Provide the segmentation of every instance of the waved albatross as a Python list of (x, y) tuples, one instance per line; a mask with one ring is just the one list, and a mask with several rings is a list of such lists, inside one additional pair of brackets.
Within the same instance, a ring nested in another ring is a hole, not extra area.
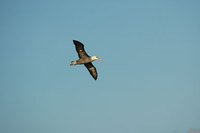
[(86, 53), (84, 49), (84, 46), (81, 42), (74, 40), (73, 41), (76, 48), (77, 54), (78, 52), (79, 59), (75, 61), (72, 61), (70, 65), (70, 66), (75, 65), (77, 65), (84, 64), (85, 66), (88, 70), (92, 76), (96, 81), (97, 78), (97, 71), (96, 69), (91, 62), (93, 62), (95, 60), (101, 60), (101, 61), (103, 60), (96, 56), (90, 56)]

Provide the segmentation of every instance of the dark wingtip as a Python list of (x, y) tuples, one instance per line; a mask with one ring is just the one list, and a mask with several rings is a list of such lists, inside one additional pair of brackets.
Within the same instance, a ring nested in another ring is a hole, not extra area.
[(77, 40), (73, 40), (74, 43), (78, 41)]
[(79, 42), (80, 41), (74, 40), (72, 41), (75, 43)]
[(73, 42), (75, 45), (78, 44), (82, 44), (82, 43), (76, 40), (73, 40)]

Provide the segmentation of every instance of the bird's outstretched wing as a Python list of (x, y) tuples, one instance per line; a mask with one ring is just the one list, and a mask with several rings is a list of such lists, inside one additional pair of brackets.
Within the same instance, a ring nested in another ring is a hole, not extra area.
[(97, 70), (96, 69), (91, 62), (89, 63), (84, 64), (85, 66), (88, 70), (92, 76), (96, 81), (97, 77)]
[(78, 54), (79, 58), (82, 58), (86, 56), (88, 57), (88, 55), (85, 51), (84, 46), (81, 42), (74, 40), (73, 41), (75, 45), (76, 49), (76, 50)]

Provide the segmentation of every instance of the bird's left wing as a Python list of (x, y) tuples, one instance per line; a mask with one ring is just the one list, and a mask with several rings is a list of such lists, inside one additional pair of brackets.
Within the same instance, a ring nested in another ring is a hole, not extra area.
[(97, 70), (96, 69), (91, 62), (89, 63), (84, 64), (85, 66), (88, 70), (92, 76), (96, 81), (97, 77)]
[(82, 58), (86, 56), (88, 57), (88, 56), (84, 48), (84, 46), (81, 42), (74, 40), (73, 41), (75, 45), (76, 49), (76, 50), (78, 54), (79, 58)]

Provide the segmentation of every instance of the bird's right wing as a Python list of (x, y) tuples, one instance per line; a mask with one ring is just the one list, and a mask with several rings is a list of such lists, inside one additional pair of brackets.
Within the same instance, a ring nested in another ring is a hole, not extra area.
[(84, 64), (85, 66), (88, 70), (92, 76), (96, 81), (97, 77), (97, 70), (96, 69), (91, 62), (89, 63)]
[(74, 40), (73, 41), (75, 45), (76, 49), (76, 50), (78, 54), (79, 58), (84, 58), (82, 57), (86, 56), (88, 57), (87, 53), (85, 51), (84, 46), (81, 42)]

